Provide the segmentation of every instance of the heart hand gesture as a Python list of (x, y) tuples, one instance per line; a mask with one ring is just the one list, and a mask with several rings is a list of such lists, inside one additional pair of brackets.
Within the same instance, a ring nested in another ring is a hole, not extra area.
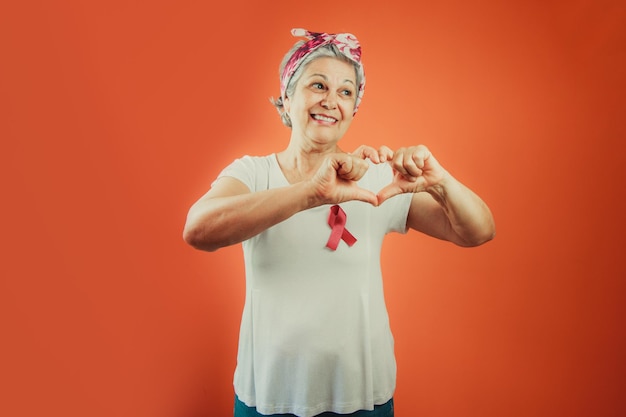
[(435, 158), (426, 146), (420, 145), (397, 149), (388, 160), (393, 169), (394, 174), (392, 182), (379, 191), (377, 195), (379, 205), (389, 198), (402, 193), (416, 193), (426, 191), (430, 188), (439, 185), (445, 178), (447, 173)]

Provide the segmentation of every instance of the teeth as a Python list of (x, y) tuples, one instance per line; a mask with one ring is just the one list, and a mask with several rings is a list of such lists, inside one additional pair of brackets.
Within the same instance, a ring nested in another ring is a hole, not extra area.
[(321, 115), (313, 115), (313, 118), (317, 120), (329, 122), (336, 122), (336, 119), (329, 117), (328, 117)]

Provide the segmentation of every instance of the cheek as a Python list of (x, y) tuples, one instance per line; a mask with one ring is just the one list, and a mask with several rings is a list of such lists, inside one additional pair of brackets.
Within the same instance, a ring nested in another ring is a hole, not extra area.
[(295, 114), (298, 114), (302, 117), (308, 117), (310, 110), (315, 104), (309, 97), (300, 97), (300, 99), (292, 103), (290, 107), (291, 111)]
[(353, 117), (354, 113), (355, 103), (354, 101), (349, 101), (351, 102), (347, 102), (342, 105), (342, 111), (344, 119), (345, 120), (351, 120)]

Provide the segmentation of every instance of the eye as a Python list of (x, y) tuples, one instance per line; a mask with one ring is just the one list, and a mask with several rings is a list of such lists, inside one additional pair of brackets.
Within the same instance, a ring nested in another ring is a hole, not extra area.
[(341, 94), (345, 96), (349, 97), (353, 95), (353, 91), (349, 89), (345, 89), (341, 91)]
[(311, 84), (311, 86), (312, 88), (318, 90), (322, 90), (324, 89), (324, 85), (320, 82), (315, 82)]

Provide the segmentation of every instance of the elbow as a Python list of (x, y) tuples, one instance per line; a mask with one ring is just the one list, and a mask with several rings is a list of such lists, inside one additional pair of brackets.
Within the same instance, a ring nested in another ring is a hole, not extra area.
[(461, 247), (475, 247), (480, 246), (494, 239), (496, 234), (495, 223), (492, 218), (478, 226), (459, 231), (453, 234), (452, 242)]
[(199, 248), (200, 244), (199, 234), (197, 230), (194, 228), (190, 227), (187, 225), (185, 225), (182, 236), (185, 243), (197, 249)]
[(496, 229), (495, 222), (492, 216), (489, 223), (489, 225), (486, 229), (483, 238), (483, 242), (480, 244), (486, 243), (494, 239), (496, 235)]
[(479, 233), (475, 233), (470, 237), (459, 242), (459, 245), (465, 247), (475, 247), (480, 246), (494, 239), (496, 234), (495, 227), (491, 226), (492, 227), (486, 228)]
[(183, 235), (182, 233), (183, 240), (185, 243), (195, 248), (196, 247), (198, 243), (197, 234), (192, 228), (187, 227), (187, 225), (186, 225), (183, 230)]
[(183, 232), (183, 239), (185, 243), (196, 249), (209, 252), (213, 252), (217, 250), (219, 246), (214, 245), (206, 238), (206, 234), (201, 228), (195, 227), (189, 225), (185, 225)]
[(494, 239), (495, 237), (495, 229), (493, 229), (488, 232), (484, 234), (478, 239), (475, 241), (475, 245), (473, 246), (479, 246), (484, 244)]

